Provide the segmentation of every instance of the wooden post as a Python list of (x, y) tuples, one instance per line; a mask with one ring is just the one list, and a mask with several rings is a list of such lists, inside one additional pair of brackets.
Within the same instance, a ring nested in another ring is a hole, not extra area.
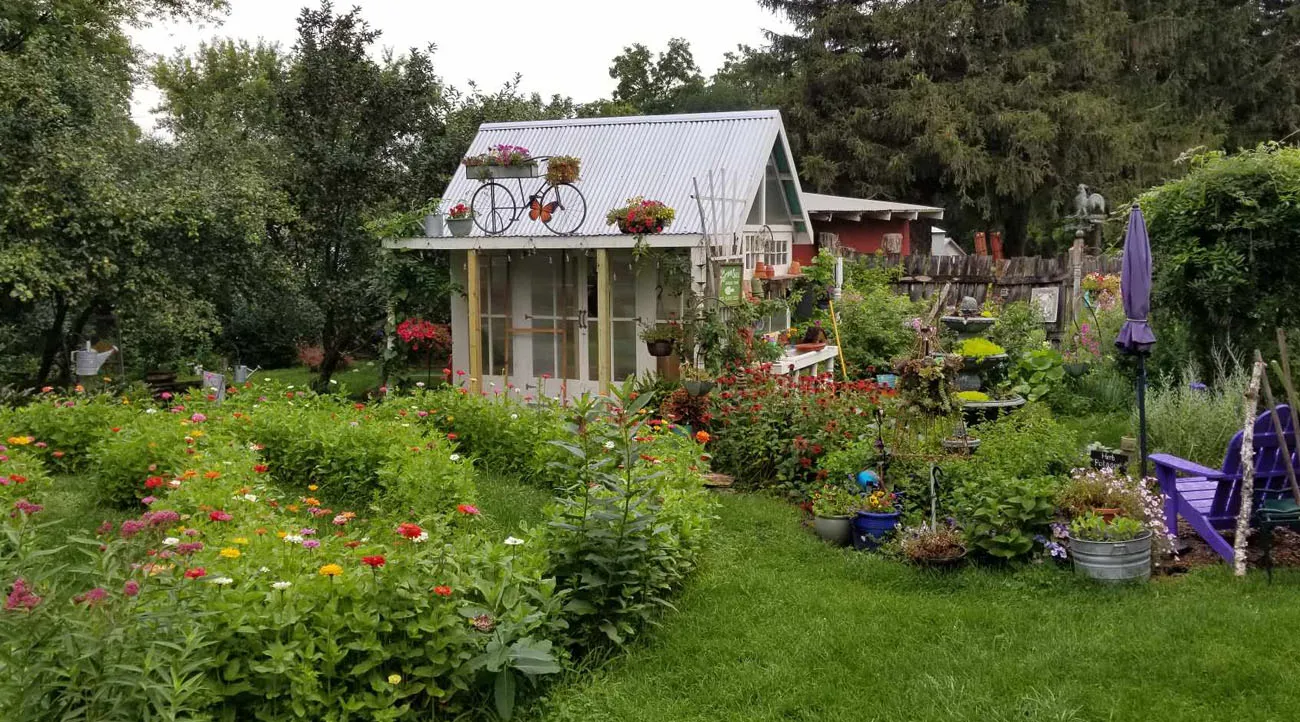
[[(1070, 311), (1070, 321), (1078, 326), (1082, 311), (1082, 269), (1084, 249), (1084, 235), (1081, 229), (1076, 232), (1074, 243), (1070, 250), (1069, 255), (1072, 283), (1069, 307)], [(1062, 329), (1066, 325), (1062, 324)]]
[[(1296, 472), (1292, 463), (1290, 444), (1286, 441), (1285, 433), (1268, 377), (1267, 366), (1261, 377), (1262, 390), (1265, 396), (1265, 400), (1269, 407), (1270, 415), (1275, 433), (1278, 437), (1278, 442), (1290, 486), (1296, 503), (1300, 505), (1300, 485), (1297, 481)], [(1255, 361), (1260, 364), (1264, 363), (1260, 352), (1256, 349)]]
[(597, 295), (598, 370), (599, 392), (604, 394), (609, 392), (612, 374), (612, 285), (610, 263), (607, 249), (601, 248), (596, 250), (597, 258)]
[(467, 281), (466, 285), (468, 312), (468, 358), (469, 390), (471, 394), (478, 394), (482, 386), (483, 365), (482, 360), (482, 336), (481, 291), (478, 251), (471, 249), (467, 251)]
[(1240, 509), (1238, 513), (1234, 543), (1234, 575), (1239, 576), (1246, 576), (1246, 551), (1252, 508), (1254, 477), (1254, 451), (1253, 447), (1255, 419), (1262, 373), (1264, 366), (1262, 360), (1258, 360), (1253, 364), (1250, 382), (1244, 397), (1244, 414), (1245, 418), (1241, 450), (1241, 461), (1242, 477), (1240, 491)]

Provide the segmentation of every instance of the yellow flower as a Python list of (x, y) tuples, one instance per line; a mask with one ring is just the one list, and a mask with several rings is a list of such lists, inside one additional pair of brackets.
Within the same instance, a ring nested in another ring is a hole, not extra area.
[(319, 500), (313, 497), (306, 497), (302, 499), (303, 503), (307, 504), (311, 506), (319, 507), (321, 504)]
[(277, 537), (281, 539), (285, 538), (287, 536), (287, 532), (282, 530), (276, 532)]
[(389, 683), (395, 685), (399, 684), (402, 680), (401, 675), (397, 674), (390, 674), (387, 679)]
[(196, 438), (204, 436), (204, 432), (200, 430), (195, 430), (190, 432), (190, 436)]
[(30, 444), (33, 440), (33, 438), (29, 436), (15, 436), (7, 438), (7, 442), (11, 445), (18, 446), (24, 446)]
[(249, 542), (248, 538), (240, 537), (232, 539), (232, 543), (243, 545), (247, 545)]
[(224, 558), (233, 559), (239, 558), (241, 556), (241, 552), (237, 549), (232, 547), (228, 547), (220, 550), (219, 555)]
[(315, 484), (312, 484), (307, 487), (309, 491), (317, 491), (319, 487)]
[(343, 568), (337, 564), (327, 564), (319, 568), (319, 574), (324, 576), (333, 577), (343, 574)]

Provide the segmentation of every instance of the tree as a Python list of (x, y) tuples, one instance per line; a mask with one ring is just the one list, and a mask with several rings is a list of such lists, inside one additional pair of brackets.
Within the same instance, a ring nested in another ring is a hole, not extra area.
[(318, 10), (304, 9), (298, 20), (299, 34), (294, 61), (279, 96), (280, 136), (292, 160), (285, 187), (298, 216), (289, 231), (289, 249), (322, 316), (320, 338), (324, 352), (318, 383), (326, 385), (348, 347), (374, 329), (385, 305), (377, 275), (378, 243), (364, 228), (369, 213), (400, 192), (404, 174), (398, 163), (404, 141), (419, 129), (440, 89), (427, 54), (416, 50), (401, 58), (387, 57), (382, 65), (368, 57), (368, 51), (379, 35), (360, 18), (358, 8), (336, 17), (328, 1)]
[(615, 103), (622, 103), (643, 113), (660, 113), (672, 111), (683, 96), (698, 92), (704, 87), (704, 80), (690, 50), (688, 42), (682, 38), (671, 38), (666, 49), (655, 58), (646, 46), (638, 43), (624, 48), (624, 52), (615, 57), (609, 71), (609, 76), (618, 82), (612, 98)]

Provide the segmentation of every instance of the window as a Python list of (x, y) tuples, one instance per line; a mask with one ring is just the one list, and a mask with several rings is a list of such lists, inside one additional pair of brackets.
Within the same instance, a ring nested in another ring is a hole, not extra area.
[(790, 262), (790, 250), (792, 235), (783, 231), (777, 231), (770, 234), (765, 233), (764, 263), (774, 266), (784, 266)]

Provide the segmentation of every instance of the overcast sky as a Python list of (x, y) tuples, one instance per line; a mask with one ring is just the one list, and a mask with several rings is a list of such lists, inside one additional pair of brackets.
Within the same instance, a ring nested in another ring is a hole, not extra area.
[[(461, 87), (471, 78), (488, 91), (522, 72), (524, 90), (549, 96), (558, 93), (584, 102), (608, 95), (615, 85), (608, 75), (610, 61), (625, 45), (640, 42), (659, 52), (671, 36), (686, 37), (702, 70), (709, 75), (722, 63), (723, 54), (739, 44), (763, 44), (763, 30), (786, 29), (784, 21), (758, 6), (757, 0), (652, 0), (646, 4), (609, 0), (356, 0), (335, 2), (336, 12), (360, 5), (364, 19), (382, 33), (378, 45), (399, 50), (436, 44), (435, 67), (444, 80)], [(150, 53), (169, 55), (179, 48), (193, 49), (202, 41), (220, 37), (268, 40), (289, 49), (295, 41), (296, 17), (306, 0), (230, 0), (231, 9), (220, 24), (159, 23), (133, 32), (135, 43)], [(136, 92), (133, 113), (144, 129), (154, 126), (150, 111), (159, 99), (152, 87), (141, 87)]]

